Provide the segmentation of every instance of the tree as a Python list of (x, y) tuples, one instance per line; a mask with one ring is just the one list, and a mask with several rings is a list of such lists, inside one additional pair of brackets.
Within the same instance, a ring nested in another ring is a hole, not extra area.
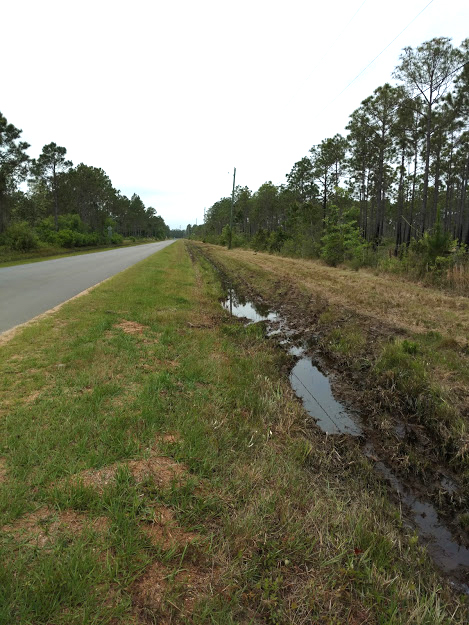
[(8, 222), (8, 195), (15, 191), (18, 185), (26, 176), (29, 157), (26, 152), (30, 144), (20, 140), (22, 131), (11, 124), (7, 120), (0, 112), (0, 233), (6, 229)]
[(116, 192), (108, 176), (102, 169), (85, 165), (81, 163), (75, 167), (71, 169), (63, 175), (62, 185), (63, 197), (67, 204), (67, 212), (78, 214), (86, 225), (92, 230), (103, 231), (106, 219), (112, 216), (113, 208), (116, 197)]
[(463, 63), (463, 53), (452, 46), (450, 38), (444, 37), (438, 37), (426, 42), (416, 48), (406, 47), (400, 57), (401, 63), (394, 72), (394, 77), (404, 82), (412, 97), (423, 100), (424, 106), (422, 113), (425, 129), (425, 158), (424, 177), (422, 197), (422, 232), (426, 226), (430, 164), (434, 109), (442, 100), (455, 79), (455, 74)]
[(313, 173), (314, 178), (320, 182), (322, 186), (323, 219), (326, 219), (327, 204), (336, 187), (338, 187), (345, 158), (347, 143), (346, 139), (337, 133), (334, 137), (325, 139), (317, 146), (313, 146), (310, 150)]
[(65, 156), (67, 151), (65, 147), (58, 146), (53, 142), (44, 146), (41, 155), (33, 163), (32, 169), (35, 176), (43, 180), (53, 195), (54, 205), (54, 217), (55, 229), (58, 230), (59, 198), (58, 200), (60, 174), (69, 170), (72, 165), (71, 161), (66, 160)]

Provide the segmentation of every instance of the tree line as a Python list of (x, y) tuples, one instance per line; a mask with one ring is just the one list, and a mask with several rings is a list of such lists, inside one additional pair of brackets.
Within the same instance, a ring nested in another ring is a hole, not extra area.
[(469, 174), (469, 38), (456, 48), (449, 38), (439, 36), (415, 48), (405, 47), (393, 75), (397, 84), (386, 83), (373, 91), (350, 116), (345, 135), (337, 134), (313, 146), (307, 155), (294, 164), (284, 183), (278, 186), (266, 181), (255, 193), (246, 187), (236, 187), (233, 209), (233, 231), (230, 230), (231, 197), (222, 198), (207, 210), (204, 226), (189, 226), (191, 236), (221, 243), (248, 244), (258, 248), (307, 256), (321, 256), (335, 264), (350, 255), (391, 245), (396, 256), (403, 255), (410, 246), (433, 247), (435, 257), (448, 251), (455, 242), (460, 249), (469, 247), (469, 200), (467, 191)]
[(75, 166), (66, 158), (67, 149), (52, 142), (45, 145), (37, 159), (31, 159), (27, 152), (30, 145), (21, 139), (22, 131), (13, 125), (0, 112), (0, 240), (19, 249), (25, 249), (36, 246), (39, 240), (55, 245), (66, 247), (101, 244), (110, 240), (119, 244), (124, 237), (148, 237), (165, 240), (169, 235), (169, 228), (152, 207), (146, 207), (140, 197), (134, 193), (130, 199), (114, 188), (110, 179), (103, 169), (81, 163)]

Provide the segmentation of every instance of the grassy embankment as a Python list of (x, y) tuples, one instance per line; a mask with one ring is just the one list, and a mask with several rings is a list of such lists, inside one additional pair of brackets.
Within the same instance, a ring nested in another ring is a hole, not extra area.
[(145, 244), (155, 240), (146, 240), (138, 241), (124, 240), (123, 245), (101, 246), (96, 246), (84, 248), (73, 249), (48, 246), (29, 251), (23, 251), (13, 250), (6, 246), (0, 246), (0, 267), (5, 267), (54, 259), (58, 257), (63, 257), (94, 253), (95, 252), (107, 251), (121, 247), (126, 247)]
[(0, 592), (0, 623), (68, 624), (81, 623), (185, 623), (460, 624), (467, 622), (468, 610), (434, 574), (423, 550), (402, 526), (399, 510), (393, 509), (369, 465), (353, 442), (324, 436), (305, 427), (305, 415), (281, 372), (285, 357), (262, 337), (262, 328), (234, 323), (219, 307), (220, 286), (206, 263), (193, 265), (181, 241), (101, 285), (85, 297), (69, 302), (57, 313), (29, 327), (1, 347), (0, 484), (1, 541)]
[[(244, 289), (252, 289), (296, 321), (305, 338), (315, 345), (314, 349), (326, 355), (342, 373), (348, 377), (359, 393), (357, 399), (364, 410), (368, 412), (369, 421), (379, 433), (379, 439), (400, 471), (426, 480), (426, 487), (431, 491), (431, 479), (447, 469), (452, 472), (460, 487), (456, 495), (448, 495), (435, 488), (430, 492), (434, 499), (451, 499), (443, 503), (452, 507), (461, 531), (469, 530), (469, 489), (469, 301), (467, 297), (453, 296), (390, 276), (327, 267), (319, 262), (286, 258), (242, 250), (227, 251), (220, 247), (198, 244), (200, 249), (227, 272)], [(397, 440), (394, 428), (400, 420), (411, 428), (404, 440)]]

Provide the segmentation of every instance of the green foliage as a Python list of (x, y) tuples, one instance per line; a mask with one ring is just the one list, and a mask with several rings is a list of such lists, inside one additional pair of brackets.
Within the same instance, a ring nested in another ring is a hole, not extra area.
[(271, 232), (268, 238), (267, 244), (269, 252), (280, 252), (284, 244), (288, 237), (283, 230), (276, 230), (278, 231)]
[(38, 248), (39, 244), (38, 238), (27, 222), (23, 221), (11, 225), (7, 230), (4, 238), (7, 244), (11, 249), (21, 251), (30, 251)]
[(263, 251), (267, 249), (269, 239), (269, 235), (264, 229), (260, 228), (252, 239), (251, 244), (252, 248), (257, 251)]
[(425, 267), (432, 268), (443, 269), (451, 263), (447, 256), (451, 250), (455, 248), (455, 244), (449, 232), (444, 232), (441, 222), (440, 217), (438, 212), (438, 217), (433, 229), (426, 232), (422, 238), (418, 240), (414, 240), (411, 245), (411, 249), (420, 259), (420, 264)]
[(227, 224), (222, 230), (221, 234), (219, 238), (219, 243), (222, 245), (228, 245), (230, 238), (230, 226)]
[(122, 245), (124, 239), (122, 235), (118, 233), (113, 233), (111, 237), (111, 243), (114, 245)]
[(356, 219), (356, 212), (352, 209), (342, 211), (336, 206), (330, 206), (329, 216), (325, 219), (325, 232), (321, 240), (322, 245), (321, 256), (326, 263), (332, 266), (335, 266), (348, 260), (360, 258), (363, 254), (366, 243), (360, 233)]

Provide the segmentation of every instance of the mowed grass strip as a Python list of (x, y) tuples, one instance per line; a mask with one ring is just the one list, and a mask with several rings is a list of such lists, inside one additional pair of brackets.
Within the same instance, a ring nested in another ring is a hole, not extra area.
[(433, 624), (467, 623), (467, 604), (438, 578), (414, 536), (407, 536), (398, 511), (391, 508), (372, 471), (352, 441), (327, 438), (306, 426), (306, 416), (281, 372), (285, 356), (264, 340), (261, 325), (245, 326), (231, 320), (219, 307), (220, 287), (212, 271), (203, 261), (194, 265), (180, 241), (104, 283), (88, 295), (65, 305), (59, 312), (27, 328), (0, 349), (2, 403), (0, 421), (0, 624), (157, 623)]
[(439, 464), (453, 470), (461, 492), (458, 515), (466, 511), (469, 492), (469, 301), (467, 297), (445, 295), (440, 291), (413, 284), (392, 276), (376, 276), (370, 273), (327, 267), (319, 262), (294, 259), (237, 249), (229, 251), (221, 247), (197, 242), (190, 244), (209, 257), (243, 288), (250, 288), (303, 324), (304, 338), (313, 341), (334, 362), (335, 366), (355, 381), (367, 409), (387, 446), (395, 446), (394, 426), (401, 420), (416, 430), (420, 451), (415, 452), (413, 441), (405, 441), (407, 447), (398, 449), (395, 454), (396, 465), (404, 472), (418, 476), (427, 474), (429, 483), (436, 478), (431, 475)]

